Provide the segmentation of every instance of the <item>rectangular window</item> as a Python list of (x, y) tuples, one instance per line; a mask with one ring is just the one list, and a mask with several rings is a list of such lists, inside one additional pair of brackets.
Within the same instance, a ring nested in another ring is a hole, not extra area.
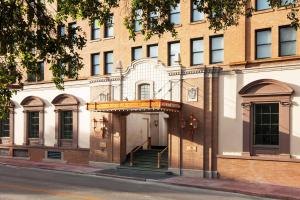
[(76, 32), (77, 26), (76, 22), (71, 22), (73, 23), (69, 23), (68, 26), (68, 34), (72, 36), (72, 38), (76, 38)]
[(58, 36), (61, 37), (65, 36), (66, 34), (65, 25), (59, 25), (58, 28)]
[(270, 58), (272, 55), (272, 42), (271, 29), (266, 29), (268, 30), (260, 30), (256, 31), (256, 59)]
[(269, 1), (270, 0), (256, 0), (256, 9), (257, 11), (269, 9), (271, 8)]
[(28, 112), (28, 137), (31, 138), (39, 138), (39, 112)]
[(114, 35), (114, 18), (112, 14), (110, 18), (107, 22), (106, 21), (104, 28), (105, 30), (104, 33), (105, 31), (104, 36), (106, 38), (113, 37)]
[(191, 9), (192, 7), (191, 12), (191, 21), (194, 22), (204, 20), (204, 13), (197, 10), (197, 6), (199, 2), (199, 0), (193, 0), (192, 2)]
[(179, 24), (180, 24), (180, 4), (178, 3), (175, 7), (171, 6), (170, 11), (169, 19), (171, 23), (176, 24), (174, 25)]
[(296, 55), (296, 50), (297, 36), (297, 32), (295, 28), (291, 27), (280, 27), (279, 34), (280, 34), (279, 39), (280, 37), (279, 52), (280, 56), (287, 56)]
[[(9, 122), (9, 118), (5, 119), (0, 120), (0, 137), (9, 137), (9, 128), (10, 130)], [(8, 115), (9, 117), (9, 114)]]
[(203, 39), (192, 39), (191, 42), (191, 65), (199, 65), (204, 63), (204, 50)]
[(292, 4), (296, 3), (295, 2), (295, 0), (281, 0), (281, 6), (286, 6)]
[(44, 62), (39, 62), (37, 63), (38, 67), (38, 71), (37, 75), (38, 81), (43, 81), (44, 79)]
[(170, 66), (174, 65), (176, 61), (178, 61), (180, 53), (180, 42), (172, 42), (168, 44), (168, 65)]
[(111, 51), (109, 52), (105, 52), (104, 55), (105, 59), (104, 57), (105, 70), (105, 74), (112, 74), (113, 72), (113, 52)]
[(142, 10), (138, 9), (140, 10), (136, 10), (135, 13), (134, 27), (134, 31), (137, 32), (142, 30)]
[(92, 69), (92, 73), (93, 77), (95, 75), (99, 75), (100, 73), (100, 54), (98, 53), (94, 54), (91, 55)]
[(220, 63), (224, 62), (224, 39), (223, 35), (218, 35), (220, 36), (214, 36), (210, 37), (210, 63), (213, 64)]
[(132, 50), (132, 61), (137, 60), (142, 58), (142, 47), (133, 47)]
[(61, 114), (60, 119), (61, 117), (61, 139), (72, 139), (73, 137), (73, 112), (71, 111), (61, 111), (60, 114)]
[(38, 62), (37, 64), (37, 68), (35, 72), (28, 72), (27, 77), (27, 81), (30, 82), (43, 81), (44, 79), (44, 62)]
[(158, 45), (156, 44), (152, 45), (148, 45), (147, 48), (147, 57), (152, 58), (158, 58)]
[(149, 17), (149, 19), (150, 27), (154, 27), (157, 22), (158, 24), (158, 18), (159, 16), (157, 12), (152, 12), (154, 11), (150, 12)]
[(139, 85), (139, 100), (146, 100), (150, 99), (150, 84), (143, 84)]
[(254, 107), (254, 145), (279, 145), (279, 104), (277, 103), (270, 103), (268, 104), (255, 104)]
[(99, 20), (95, 19), (97, 20), (94, 20), (92, 24), (91, 35), (91, 39), (94, 40), (100, 39), (100, 24)]

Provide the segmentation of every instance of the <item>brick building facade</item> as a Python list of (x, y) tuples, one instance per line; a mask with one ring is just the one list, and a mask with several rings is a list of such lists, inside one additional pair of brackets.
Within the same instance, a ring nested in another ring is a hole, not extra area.
[(128, 160), (132, 151), (146, 141), (154, 147), (168, 147), (168, 170), (185, 176), (214, 177), (296, 186), (300, 186), (300, 171), (296, 169), (300, 167), (300, 129), (298, 121), (300, 112), (300, 84), (298, 76), (300, 72), (300, 32), (288, 26), (290, 22), (286, 17), (288, 12), (285, 8), (271, 9), (262, 0), (252, 1), (256, 10), (251, 18), (240, 17), (239, 25), (217, 33), (208, 29), (209, 25), (204, 16), (193, 8), (191, 0), (182, 2), (172, 13), (178, 34), (175, 39), (168, 33), (159, 38), (155, 36), (146, 42), (139, 32), (135, 41), (129, 40), (129, 34), (123, 24), (122, 11), (124, 4), (114, 10), (112, 20), (99, 28), (96, 23), (91, 26), (85, 21), (72, 22), (68, 26), (76, 25), (82, 27), (87, 37), (87, 45), (80, 53), (85, 65), (80, 72), (79, 80), (66, 80), (65, 91), (58, 91), (52, 82), (51, 72), (46, 63), (43, 64), (44, 76), (42, 80), (25, 82), (24, 89), (12, 98), (10, 120), (1, 122), (0, 152), (2, 156), (40, 161), (79, 163), (106, 166), (122, 165)]

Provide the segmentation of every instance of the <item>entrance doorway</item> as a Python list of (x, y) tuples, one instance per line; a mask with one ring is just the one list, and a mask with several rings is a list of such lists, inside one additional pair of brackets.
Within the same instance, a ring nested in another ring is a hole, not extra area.
[(167, 122), (169, 115), (163, 112), (153, 112), (149, 113), (145, 112), (146, 113), (132, 113), (127, 116), (126, 121), (126, 145), (127, 163), (131, 166), (146, 168), (168, 168), (168, 153), (167, 149), (168, 143), (168, 122)]

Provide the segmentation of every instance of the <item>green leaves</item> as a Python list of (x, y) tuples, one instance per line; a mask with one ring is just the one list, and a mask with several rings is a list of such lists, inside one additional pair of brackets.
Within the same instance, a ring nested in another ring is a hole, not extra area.
[[(140, 32), (144, 35), (145, 41), (154, 36), (161, 36), (166, 33), (171, 33), (172, 37), (176, 37), (176, 32), (174, 24), (170, 23), (169, 16), (170, 10), (178, 4), (179, 0), (75, 0), (58, 0), (57, 4), (54, 0), (0, 0), (0, 115), (0, 119), (8, 108), (12, 95), (17, 92), (17, 88), (23, 88), (22, 80), (26, 80), (26, 72), (34, 74), (38, 73), (37, 62), (43, 61), (49, 65), (53, 77), (53, 81), (56, 85), (58, 89), (64, 89), (64, 78), (77, 79), (79, 71), (83, 66), (82, 60), (78, 52), (82, 50), (87, 42), (83, 32), (79, 26), (72, 26), (72, 30), (68, 28), (69, 22), (73, 22), (77, 20), (88, 20), (91, 25), (94, 20), (99, 21), (99, 24), (103, 25), (110, 19), (112, 12), (115, 15), (120, 15), (123, 22), (119, 21), (115, 23), (123, 23), (129, 32), (130, 38), (134, 40), (136, 36), (135, 28), (137, 21), (141, 27)], [(215, 31), (226, 30), (228, 27), (237, 25), (241, 16), (251, 17), (253, 10), (250, 0), (195, 0), (194, 3), (199, 11), (204, 13), (210, 25), (209, 27)], [(299, 0), (292, 1), (288, 0), (284, 3), (280, 0), (270, 0), (270, 3), (273, 8), (286, 7), (290, 11), (287, 17), (291, 22), (292, 26), (299, 28)], [(65, 27), (64, 34), (60, 35), (63, 32), (57, 27)], [(121, 7), (118, 12), (114, 12), (117, 7)]]

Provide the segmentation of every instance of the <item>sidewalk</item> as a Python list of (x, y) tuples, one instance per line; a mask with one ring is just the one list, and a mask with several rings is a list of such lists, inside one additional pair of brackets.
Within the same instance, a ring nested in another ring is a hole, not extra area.
[[(184, 186), (191, 187), (221, 191), (237, 193), (245, 194), (249, 195), (274, 198), (281, 199), (296, 200), (300, 200), (300, 188), (294, 188), (267, 184), (253, 183), (241, 182), (226, 180), (208, 179), (194, 178), (182, 177), (176, 176), (178, 177), (167, 177), (163, 179), (155, 180), (155, 182), (172, 185)], [(52, 170), (83, 174), (101, 176), (106, 176), (130, 179), (149, 181), (153, 181), (154, 180), (141, 179), (140, 177), (126, 176), (119, 176), (118, 174), (108, 173), (110, 174), (100, 173), (106, 169), (95, 168), (85, 165), (74, 165), (59, 163), (36, 162), (25, 160), (19, 160), (7, 158), (8, 159), (0, 158), (0, 165), (6, 165), (29, 168), (34, 168)]]

